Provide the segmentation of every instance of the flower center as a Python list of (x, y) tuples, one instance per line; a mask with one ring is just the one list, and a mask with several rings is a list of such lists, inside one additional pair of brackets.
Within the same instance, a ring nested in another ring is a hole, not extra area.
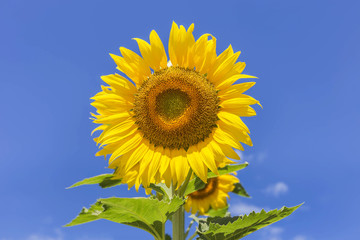
[(208, 182), (203, 189), (196, 191), (188, 195), (192, 198), (195, 199), (202, 199), (207, 197), (214, 193), (218, 185), (218, 180), (215, 176), (215, 178), (212, 178), (208, 179)]
[(208, 137), (216, 125), (216, 121), (220, 119), (217, 116), (219, 100), (217, 96), (217, 92), (213, 84), (206, 79), (207, 78), (194, 70), (177, 67), (171, 67), (156, 72), (140, 86), (135, 96), (134, 111), (137, 124), (144, 137), (157, 146), (163, 146), (164, 148), (177, 149), (182, 148), (186, 150), (191, 146), (196, 144)]
[(159, 94), (156, 98), (156, 112), (166, 121), (174, 120), (175, 119), (181, 116), (189, 106), (190, 104), (190, 99), (188, 95), (184, 92), (178, 89), (169, 89)]

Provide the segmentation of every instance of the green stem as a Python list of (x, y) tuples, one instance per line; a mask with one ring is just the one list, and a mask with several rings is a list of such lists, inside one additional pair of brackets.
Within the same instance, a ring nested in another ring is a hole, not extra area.
[(193, 221), (192, 219), (187, 229), (185, 235), (185, 239), (187, 237), (194, 222), (195, 222), (193, 218)]
[(179, 192), (179, 197), (183, 197), (183, 196), (185, 192), (187, 187), (192, 174), (192, 169), (190, 169), (186, 178), (183, 185), (180, 187)]
[[(172, 217), (173, 227), (173, 240), (185, 240), (185, 215), (184, 206), (181, 206), (174, 214)], [(185, 181), (178, 191), (177, 190), (179, 198), (184, 198), (184, 194), (191, 176), (192, 174), (192, 170), (190, 169), (187, 176)]]
[(184, 206), (181, 206), (174, 214), (172, 220), (173, 218), (173, 240), (185, 240), (185, 236), (184, 215)]
[(197, 236), (197, 232), (195, 230), (195, 233), (187, 240), (191, 240)]

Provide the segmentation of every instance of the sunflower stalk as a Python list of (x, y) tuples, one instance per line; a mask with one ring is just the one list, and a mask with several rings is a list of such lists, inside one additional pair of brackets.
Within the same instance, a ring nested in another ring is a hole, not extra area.
[[(172, 218), (173, 226), (173, 240), (185, 240), (186, 235), (185, 234), (185, 213), (184, 206), (181, 206), (174, 214)], [(181, 198), (185, 198), (184, 194), (191, 177), (192, 173), (192, 170), (190, 169), (184, 182), (177, 192), (177, 195)], [(174, 189), (174, 186), (171, 187)], [(173, 194), (175, 194), (174, 191)]]

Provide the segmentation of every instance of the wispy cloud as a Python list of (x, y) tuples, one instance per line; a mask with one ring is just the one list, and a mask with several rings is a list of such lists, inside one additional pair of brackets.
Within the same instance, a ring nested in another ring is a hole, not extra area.
[(31, 234), (28, 238), (27, 236), (26, 240), (64, 240), (64, 238), (62, 232), (58, 229), (56, 229), (55, 232), (54, 236), (45, 235), (41, 234)]
[(304, 236), (302, 235), (298, 235), (294, 237), (293, 240), (306, 240), (308, 239)]
[(238, 202), (238, 203), (230, 205), (229, 209), (232, 215), (239, 215), (248, 214), (253, 211), (258, 212), (259, 212), (263, 209), (261, 207), (254, 205), (244, 203), (240, 202)]
[(263, 152), (256, 153), (250, 154), (243, 154), (245, 153), (239, 150), (235, 149), (234, 149), (236, 153), (241, 157), (239, 158), (243, 161), (246, 161), (250, 163), (255, 161), (260, 163), (264, 161), (267, 157), (267, 153)]
[(104, 237), (99, 238), (95, 238), (87, 236), (84, 236), (79, 238), (75, 239), (77, 240), (113, 240), (113, 238), (102, 238)]
[[(65, 239), (64, 235), (60, 229), (55, 229), (55, 233), (51, 235), (47, 234), (43, 234), (39, 233), (29, 235), (27, 238), (24, 239), (28, 240), (64, 240), (69, 238), (67, 236)], [(112, 240), (112, 238), (106, 238), (102, 237), (100, 238), (84, 235), (85, 236), (81, 236), (74, 239), (77, 240)], [(0, 239), (1, 240), (11, 240), (9, 239)]]
[(282, 240), (282, 236), (281, 236), (284, 231), (284, 229), (280, 227), (273, 227), (269, 226), (262, 230), (260, 240)]
[(276, 197), (280, 196), (279, 195), (287, 193), (289, 189), (287, 185), (283, 182), (277, 182), (277, 183), (270, 185), (265, 189), (265, 192)]

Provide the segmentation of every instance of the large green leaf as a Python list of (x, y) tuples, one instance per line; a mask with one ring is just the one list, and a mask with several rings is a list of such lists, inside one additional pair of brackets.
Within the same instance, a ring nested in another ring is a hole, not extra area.
[[(209, 171), (207, 177), (209, 178), (213, 178), (222, 175), (238, 171), (239, 170), (243, 169), (248, 166), (248, 163), (246, 162), (242, 164), (232, 165), (228, 165), (223, 168), (220, 168), (218, 169), (219, 175), (217, 175)], [(185, 192), (185, 196), (205, 187), (205, 184), (200, 178), (196, 177), (194, 179), (190, 180), (187, 187)]]
[(76, 183), (69, 187), (67, 189), (83, 185), (87, 185), (98, 184), (103, 188), (114, 187), (112, 186), (120, 185), (121, 183), (121, 179), (115, 179), (117, 180), (111, 179), (113, 176), (113, 174), (104, 174), (100, 175), (84, 179)]
[(246, 197), (250, 198), (250, 197), (244, 188), (241, 183), (235, 183), (234, 185), (235, 187), (233, 191), (232, 192), (240, 196)]
[(207, 213), (208, 216), (213, 217), (224, 217), (228, 215), (230, 215), (228, 211), (228, 206), (226, 206), (226, 207), (218, 209), (214, 210), (216, 209), (211, 208)]
[(214, 240), (236, 240), (244, 237), (253, 232), (278, 221), (288, 216), (299, 207), (302, 205), (300, 205), (288, 208), (284, 207), (279, 210), (276, 209), (271, 211), (267, 212), (263, 210), (259, 213), (252, 212), (248, 215), (239, 216), (235, 217), (224, 217), (222, 218), (218, 217), (212, 218), (210, 217), (205, 220), (200, 221), (198, 231), (199, 239)]
[(106, 219), (115, 222), (137, 227), (146, 231), (153, 235), (157, 239), (164, 239), (164, 231), (165, 223), (168, 219), (178, 208), (184, 204), (184, 200), (177, 197), (173, 198), (171, 202), (165, 201), (158, 201), (157, 199), (141, 198), (119, 198), (111, 197), (113, 198), (101, 199), (99, 200), (88, 209), (84, 208), (79, 215), (68, 224), (65, 226), (72, 226), (81, 224), (100, 219)]

